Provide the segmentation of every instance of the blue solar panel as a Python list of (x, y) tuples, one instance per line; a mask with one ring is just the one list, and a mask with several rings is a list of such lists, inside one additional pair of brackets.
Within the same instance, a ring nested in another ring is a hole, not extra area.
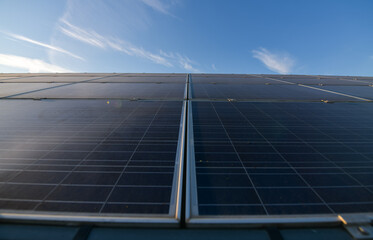
[(350, 212), (373, 212), (373, 192), (371, 186), (373, 182), (373, 151), (371, 147), (373, 143), (373, 111), (369, 103), (337, 103), (333, 104), (317, 103), (264, 103), (242, 102), (193, 102), (193, 127), (197, 193), (199, 215), (248, 215), (305, 214), (341, 213)]
[(148, 101), (64, 100), (45, 100), (41, 101), (25, 100), (1, 100), (0, 125), (0, 210), (27, 210), (34, 213), (51, 212), (62, 212), (69, 213), (76, 212), (102, 214), (161, 214), (169, 216), (175, 212), (175, 199), (177, 193), (174, 184), (175, 174), (175, 163), (177, 154), (182, 102), (164, 101)]

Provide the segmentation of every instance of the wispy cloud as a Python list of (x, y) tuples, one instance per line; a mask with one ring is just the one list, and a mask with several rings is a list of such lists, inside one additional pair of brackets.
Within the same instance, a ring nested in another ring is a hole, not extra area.
[(187, 57), (177, 53), (167, 53), (161, 50), (160, 49), (160, 54), (150, 52), (141, 47), (136, 46), (128, 42), (118, 38), (110, 37), (106, 37), (98, 33), (93, 30), (85, 29), (78, 27), (72, 24), (68, 21), (65, 18), (60, 19), (60, 24), (59, 28), (62, 33), (69, 37), (82, 42), (98, 48), (105, 49), (109, 49), (121, 52), (127, 55), (141, 58), (146, 59), (158, 64), (168, 67), (172, 67), (177, 65), (184, 69), (188, 71), (195, 72), (199, 72), (199, 70), (194, 67), (196, 63)]
[(90, 30), (85, 30), (74, 25), (70, 23), (67, 20), (63, 19), (59, 19), (62, 24), (59, 28), (62, 33), (70, 37), (75, 39), (93, 46), (101, 48), (105, 48), (108, 44), (107, 45), (107, 41), (105, 38), (94, 31)]
[(106, 49), (110, 49), (122, 52), (126, 54), (131, 56), (135, 56), (147, 59), (155, 63), (163, 65), (169, 67), (173, 66), (168, 60), (161, 56), (147, 51), (140, 47), (135, 46), (129, 43), (119, 39), (111, 37), (105, 37), (98, 33), (92, 30), (87, 30), (76, 26), (72, 24), (65, 19), (61, 19), (60, 31), (66, 35), (72, 38), (95, 47)]
[(166, 5), (164, 0), (163, 1), (157, 0), (142, 0), (143, 3), (157, 11), (163, 14), (164, 14), (175, 17), (168, 11), (169, 5)]
[(20, 56), (4, 54), (0, 54), (0, 65), (4, 65), (10, 67), (25, 69), (29, 72), (31, 73), (52, 72), (72, 72), (72, 71), (59, 66), (47, 63), (39, 59), (36, 59), (28, 58)]
[(190, 58), (184, 56), (178, 55), (177, 59), (178, 59), (179, 64), (186, 70), (193, 72), (199, 72), (201, 71), (196, 68), (191, 65), (194, 63), (194, 62), (189, 59)]
[(287, 74), (291, 72), (293, 67), (295, 63), (295, 60), (287, 54), (276, 54), (272, 53), (266, 49), (264, 48), (259, 48), (258, 50), (254, 50), (252, 51), (253, 55), (253, 57), (258, 59), (263, 63), (264, 63), (266, 67), (272, 71), (282, 74)]
[(117, 39), (115, 43), (114, 42), (110, 42), (110, 46), (114, 49), (118, 51), (122, 52), (130, 56), (134, 56), (144, 58), (149, 60), (155, 63), (163, 65), (168, 67), (172, 67), (173, 65), (169, 60), (162, 56), (158, 54), (155, 54), (143, 49), (142, 47), (137, 47), (127, 42)]
[(11, 33), (4, 33), (14, 39), (20, 40), (23, 41), (37, 45), (55, 51), (65, 54), (80, 60), (84, 60), (83, 58), (72, 53), (59, 47), (54, 46), (44, 43), (28, 38), (24, 36)]
[(213, 65), (212, 63), (211, 67), (215, 72), (217, 69), (214, 63)]
[(176, 62), (179, 66), (188, 71), (195, 72), (199, 72), (201, 71), (196, 68), (192, 66), (196, 64), (196, 63), (187, 57), (182, 55), (178, 53), (171, 53), (173, 52), (168, 53), (164, 51), (160, 50), (160, 54), (168, 59), (170, 59), (170, 61)]

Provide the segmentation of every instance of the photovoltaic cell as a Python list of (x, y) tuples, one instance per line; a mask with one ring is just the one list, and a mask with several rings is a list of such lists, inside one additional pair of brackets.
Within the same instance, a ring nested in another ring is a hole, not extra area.
[(280, 76), (276, 75), (278, 76), (268, 76), (268, 79), (278, 80), (297, 84), (312, 85), (318, 85), (325, 86), (323, 85), (329, 86), (327, 85), (334, 86), (368, 86), (370, 85), (373, 78), (370, 78), (370, 81), (362, 80), (350, 77), (336, 76), (296, 76), (298, 75), (290, 76)]
[(172, 99), (183, 100), (185, 84), (170, 84), (142, 83), (77, 83), (75, 84), (70, 84), (59, 87), (53, 88), (16, 95), (12, 98), (51, 98), (55, 99), (62, 98), (91, 98), (95, 99), (100, 98), (108, 99), (112, 98), (123, 99)]
[(319, 101), (323, 100), (336, 101), (355, 101), (357, 100), (347, 96), (334, 94), (329, 92), (321, 91), (296, 85), (282, 84), (284, 85), (260, 85), (238, 84), (192, 84), (192, 96), (194, 100), (199, 99), (222, 100), (226, 99), (243, 100), (255, 100), (278, 101)]
[(152, 75), (126, 75), (112, 76), (91, 81), (94, 82), (100, 82), (121, 83), (172, 83), (178, 83), (185, 84), (186, 80), (186, 75), (184, 74), (176, 74), (164, 75), (158, 74), (160, 75), (156, 75), (150, 74)]
[(278, 81), (271, 80), (271, 79), (259, 76), (253, 75), (249, 75), (227, 74), (219, 74), (215, 75), (209, 74), (208, 75), (204, 74), (193, 74), (192, 79), (192, 83), (195, 84), (201, 84), (199, 83), (206, 84), (264, 84), (268, 83), (273, 84), (285, 84)]
[(364, 98), (371, 100), (373, 100), (373, 87), (369, 86), (323, 86), (322, 89), (324, 89), (341, 93), (352, 95)]
[(373, 176), (372, 172), (373, 164), (373, 111), (369, 103), (337, 103), (333, 104), (315, 103), (302, 103), (192, 102), (196, 178), (199, 215), (266, 215), (289, 214), (312, 214), (362, 212), (373, 212)]
[(24, 93), (36, 91), (41, 89), (45, 89), (57, 87), (63, 85), (62, 83), (0, 83), (0, 98), (8, 97)]
[(92, 82), (119, 83), (180, 83), (184, 84), (186, 80), (186, 74), (114, 74), (90, 74), (85, 74), (31, 74), (33, 75), (27, 74), (20, 75), (16, 74), (9, 75), (3, 74), (0, 77), (0, 83), (65, 83), (76, 83), (84, 81)]
[(73, 77), (69, 76), (40, 76), (36, 77), (34, 76), (30, 76), (32, 77), (10, 78), (0, 78), (0, 82), (3, 83), (71, 83), (85, 81), (98, 78), (103, 78), (100, 76), (95, 76), (97, 77), (91, 76), (77, 76)]
[(47, 212), (76, 212), (102, 214), (158, 214), (169, 215), (172, 207), (171, 200), (176, 193), (173, 188), (176, 155), (182, 106), (182, 102), (164, 101), (149, 101), (145, 102), (131, 101), (82, 100), (45, 100), (41, 101), (25, 100), (0, 100), (0, 127), (0, 210), (28, 210), (35, 213)]
[(368, 86), (372, 84), (373, 78), (362, 78), (339, 76), (319, 76), (297, 75), (251, 75), (229, 74), (193, 74), (192, 79), (193, 84), (201, 83), (208, 84), (254, 84), (258, 85), (271, 84), (295, 84), (314, 85), (318, 85), (325, 86), (323, 85), (350, 86)]

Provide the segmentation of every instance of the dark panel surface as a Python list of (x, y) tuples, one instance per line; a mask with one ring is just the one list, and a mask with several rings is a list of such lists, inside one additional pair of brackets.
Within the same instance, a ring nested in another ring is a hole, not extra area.
[(249, 75), (239, 74), (192, 74), (192, 83), (195, 84), (199, 83), (212, 84), (267, 84), (293, 84), (316, 85), (329, 85), (356, 86), (370, 86), (373, 82), (373, 78), (363, 78), (340, 76), (320, 76), (298, 75), (255, 75), (247, 74)]
[[(271, 79), (289, 82), (297, 84), (312, 85), (317, 85), (322, 86), (326, 85), (345, 86), (369, 86), (372, 82), (355, 79), (357, 78), (338, 76), (298, 76), (294, 75), (296, 76), (272, 76), (268, 78)], [(373, 78), (370, 79), (373, 80)]]
[(250, 75), (228, 74), (205, 74), (207, 75), (201, 74), (193, 74), (192, 77), (192, 83), (195, 84), (201, 84), (199, 83), (208, 84), (258, 84), (262, 84), (262, 85), (267, 83), (274, 84), (285, 84), (278, 81), (276, 81), (257, 75)]
[(373, 100), (373, 87), (369, 86), (325, 86), (321, 88), (324, 89), (337, 92), (351, 95), (364, 98), (371, 100)]
[(373, 109), (370, 103), (260, 103), (238, 102), (192, 102), (196, 174), (199, 215), (204, 215), (315, 214), (353, 212), (373, 212), (373, 206), (373, 132)]
[(149, 83), (86, 83), (67, 84), (57, 88), (52, 88), (41, 91), (36, 91), (15, 96), (15, 98), (50, 98), (54, 99), (63, 98), (71, 98), (75, 99), (84, 98), (91, 98), (95, 99), (100, 98), (108, 99), (112, 98), (125, 99), (172, 99), (183, 100), (185, 84), (179, 84), (169, 83), (165, 84)]
[(56, 211), (69, 212), (151, 214), (169, 214), (181, 112), (182, 102), (164, 101), (154, 101), (142, 102), (138, 101), (74, 100), (4, 100), (0, 101), (0, 188), (0, 209), (7, 210)]
[(104, 73), (99, 74), (99, 73), (92, 74), (92, 73), (75, 73), (70, 74), (0, 74), (0, 82), (7, 83), (75, 83), (85, 81), (91, 82), (116, 83), (123, 83), (127, 82), (138, 83), (185, 83), (186, 78), (187, 74), (120, 74), (114, 73), (110, 74)]
[(192, 97), (195, 99), (203, 99), (214, 100), (218, 99), (223, 100), (231, 99), (240, 100), (255, 100), (278, 101), (320, 101), (324, 100), (335, 101), (357, 101), (356, 99), (349, 97), (309, 88), (298, 86), (299, 85), (283, 84), (257, 85), (242, 84), (192, 84)]
[(83, 76), (85, 75), (79, 76), (63, 76), (59, 75), (57, 76), (31, 76), (27, 77), (9, 78), (0, 78), (0, 82), (5, 83), (74, 83), (78, 82), (91, 80), (94, 79), (101, 78), (104, 76)]
[(62, 83), (1, 83), (0, 92), (0, 98), (9, 97), (10, 97), (24, 93), (25, 93), (36, 91), (41, 89), (45, 89), (54, 88), (63, 85)]

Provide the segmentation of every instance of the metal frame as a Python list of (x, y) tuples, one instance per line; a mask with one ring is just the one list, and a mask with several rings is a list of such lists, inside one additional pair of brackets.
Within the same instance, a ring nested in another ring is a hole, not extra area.
[(193, 77), (189, 76), (189, 80), (188, 109), (188, 127), (187, 138), (188, 140), (186, 152), (187, 154), (186, 159), (187, 163), (186, 176), (186, 198), (185, 217), (185, 221), (188, 226), (189, 223), (194, 216), (198, 215), (198, 200), (197, 191), (196, 176), (195, 163), (194, 142), (193, 127), (192, 100), (192, 78)]
[(184, 93), (184, 97), (181, 116), (180, 123), (178, 142), (177, 153), (175, 163), (174, 172), (174, 176), (171, 195), (170, 206), (170, 215), (174, 215), (176, 220), (179, 222), (181, 219), (182, 200), (183, 182), (184, 161), (185, 143), (186, 122), (187, 114), (186, 110), (187, 108), (187, 100), (186, 102), (188, 91), (188, 76), (187, 74)]

